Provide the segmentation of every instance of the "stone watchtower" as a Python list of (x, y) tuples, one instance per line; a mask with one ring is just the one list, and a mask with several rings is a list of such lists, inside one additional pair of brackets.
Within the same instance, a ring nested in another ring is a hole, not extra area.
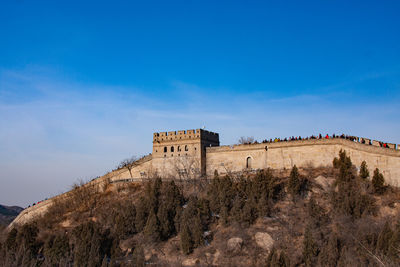
[(203, 175), (206, 173), (206, 147), (219, 146), (219, 135), (220, 134), (201, 129), (194, 130), (187, 130), (153, 133), (153, 148), (152, 157), (155, 165), (163, 166), (170, 172), (179, 171), (181, 167), (177, 166), (178, 161), (183, 166), (186, 162), (196, 162), (198, 171)]

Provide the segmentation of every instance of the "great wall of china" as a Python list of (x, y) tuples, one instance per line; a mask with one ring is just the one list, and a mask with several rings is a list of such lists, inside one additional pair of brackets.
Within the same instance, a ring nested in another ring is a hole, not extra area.
[[(365, 160), (371, 174), (376, 167), (383, 173), (386, 183), (395, 186), (400, 186), (400, 149), (399, 145), (390, 144), (389, 148), (380, 147), (379, 142), (371, 140), (371, 146), (368, 138), (366, 144), (353, 140), (338, 138), (327, 138), (263, 143), (246, 144), (227, 146), (219, 146), (219, 135), (202, 129), (184, 131), (153, 133), (153, 153), (135, 162), (131, 170), (124, 168), (115, 170), (86, 184), (85, 186), (92, 186), (100, 188), (107, 183), (140, 181), (157, 176), (164, 178), (178, 177), (182, 178), (193, 178), (200, 175), (212, 177), (215, 171), (222, 175), (228, 173), (270, 168), (277, 169), (291, 168), (295, 165), (301, 168), (308, 167), (331, 166), (333, 158), (337, 156), (340, 150), (345, 150), (355, 166), (360, 166), (362, 161)], [(23, 210), (10, 226), (28, 222), (37, 216), (44, 214), (52, 204), (54, 199), (68, 197), (68, 192)]]

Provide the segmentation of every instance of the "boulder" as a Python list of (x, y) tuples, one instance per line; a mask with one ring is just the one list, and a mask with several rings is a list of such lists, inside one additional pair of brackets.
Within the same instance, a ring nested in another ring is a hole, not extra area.
[(230, 238), (227, 242), (227, 246), (230, 251), (239, 251), (241, 248), (243, 243), (243, 239), (238, 237), (232, 237), (234, 238)]
[(198, 264), (199, 263), (199, 259), (195, 258), (189, 258), (184, 260), (183, 259), (182, 265), (185, 266), (194, 266)]
[(316, 179), (315, 177), (315, 182), (319, 185), (326, 191), (329, 189), (333, 182), (333, 180), (332, 179), (328, 179), (325, 177), (320, 175)]
[(262, 232), (257, 232), (255, 235), (255, 240), (257, 245), (266, 250), (269, 251), (271, 250), (273, 246), (275, 241), (273, 239), (268, 233)]

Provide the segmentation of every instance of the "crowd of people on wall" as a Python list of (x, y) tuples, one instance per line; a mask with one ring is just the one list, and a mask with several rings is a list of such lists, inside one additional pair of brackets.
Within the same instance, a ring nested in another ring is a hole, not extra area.
[[(284, 142), (293, 141), (303, 140), (324, 139), (331, 139), (338, 138), (345, 139), (356, 142), (363, 143), (361, 144), (373, 145), (372, 140), (343, 134), (339, 135), (333, 134), (331, 136), (328, 134), (324, 135), (320, 134), (318, 135), (313, 135), (308, 137), (294, 136), (287, 138), (282, 139), (280, 138), (269, 139), (265, 139), (261, 142), (264, 143)], [(390, 148), (391, 147), (387, 143), (378, 141), (380, 147), (386, 148)], [(258, 143), (256, 140), (254, 143)]]
[[(32, 205), (33, 207), (34, 206), (41, 203), (42, 202), (46, 200), (48, 200), (48, 198), (44, 198), (46, 199), (33, 203)], [(29, 204), (28, 208), (32, 206), (31, 205), (30, 206)]]

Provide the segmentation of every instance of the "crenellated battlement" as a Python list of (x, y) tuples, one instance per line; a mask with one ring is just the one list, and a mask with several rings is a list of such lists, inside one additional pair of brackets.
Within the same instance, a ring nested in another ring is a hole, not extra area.
[(153, 143), (159, 143), (175, 141), (184, 140), (193, 140), (198, 139), (210, 141), (219, 143), (219, 134), (214, 132), (212, 132), (202, 129), (191, 129), (189, 130), (170, 131), (168, 132), (159, 132), (153, 133)]

